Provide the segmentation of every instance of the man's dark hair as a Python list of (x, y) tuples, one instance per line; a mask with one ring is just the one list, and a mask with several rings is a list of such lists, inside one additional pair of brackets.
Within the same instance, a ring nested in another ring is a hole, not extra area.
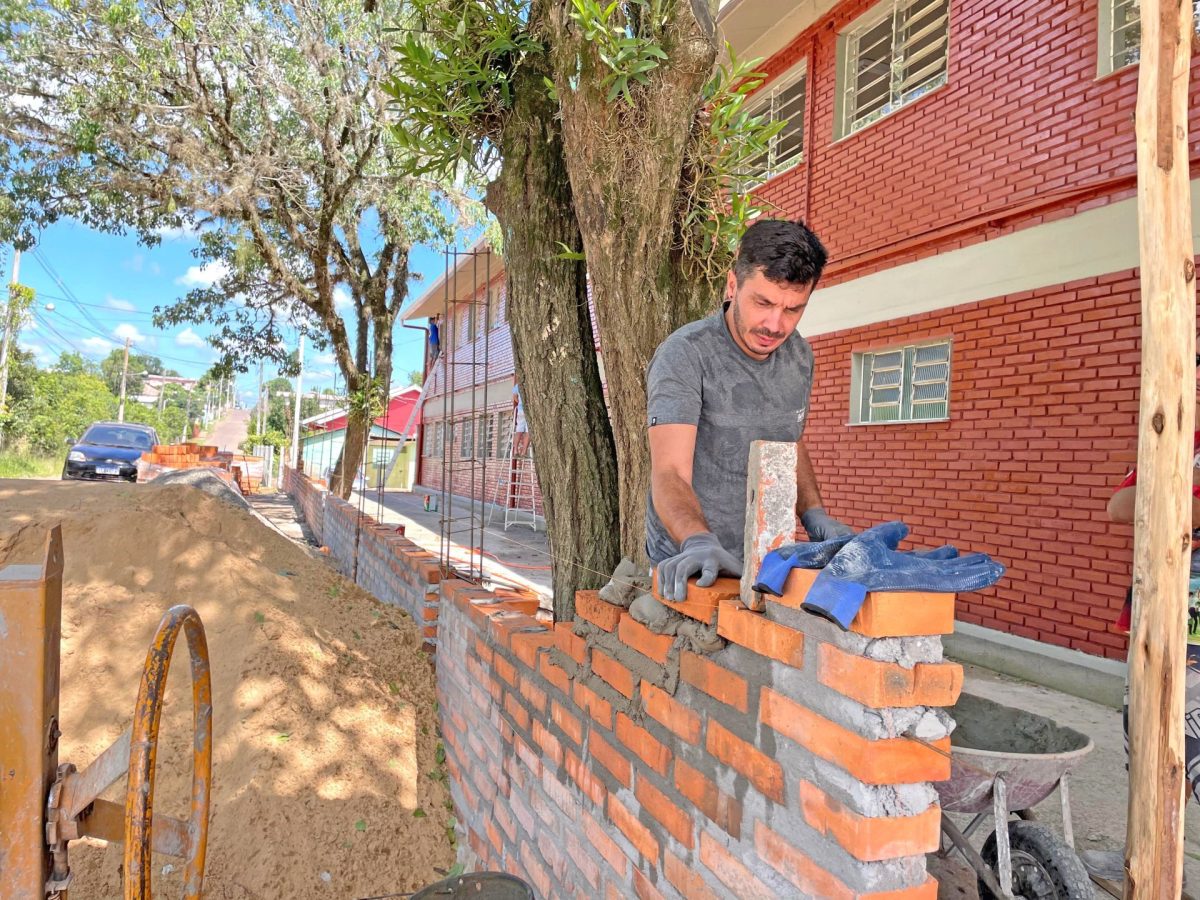
[(741, 239), (734, 271), (739, 286), (758, 270), (771, 282), (798, 285), (817, 285), (828, 257), (826, 249), (816, 234), (801, 222), (772, 219), (756, 221), (748, 228)]

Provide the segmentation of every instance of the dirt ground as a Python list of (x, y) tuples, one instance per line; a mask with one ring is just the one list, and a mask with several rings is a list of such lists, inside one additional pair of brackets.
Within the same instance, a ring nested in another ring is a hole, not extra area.
[[(192, 604), (204, 620), (212, 663), (214, 721), (213, 800), (204, 895), (215, 900), (324, 897), (355, 898), (411, 891), (441, 878), (453, 863), (452, 818), (437, 736), (434, 674), (409, 616), (359, 590), (322, 562), (246, 512), (185, 486), (123, 485), (0, 480), (0, 564), (41, 562), (47, 529), (62, 522), (65, 554), (60, 758), (83, 768), (130, 723), (145, 654), (161, 616), (172, 604)], [(186, 818), (190, 778), (191, 701), (186, 649), (181, 638), (172, 669), (161, 727), (155, 807), (164, 814)], [(71, 846), (72, 898), (115, 898), (121, 895), (121, 847), (79, 841)], [(155, 855), (156, 896), (180, 895), (179, 862)], [(105, 796), (121, 800), (124, 782)]]

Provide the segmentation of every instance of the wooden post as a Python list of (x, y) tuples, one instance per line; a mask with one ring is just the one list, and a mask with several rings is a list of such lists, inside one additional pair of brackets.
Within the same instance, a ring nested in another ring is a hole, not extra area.
[(1189, 67), (1191, 58), (1192, 4), (1186, 0), (1141, 0), (1141, 55), (1136, 120), (1142, 314), (1142, 362), (1133, 589), (1133, 627), (1129, 657), (1130, 703), (1129, 793), (1125, 897), (1152, 900), (1181, 895), (1185, 781), (1183, 732), (1188, 562), (1191, 529), (1192, 441), (1195, 407), (1195, 266), (1192, 246), (1187, 128)]

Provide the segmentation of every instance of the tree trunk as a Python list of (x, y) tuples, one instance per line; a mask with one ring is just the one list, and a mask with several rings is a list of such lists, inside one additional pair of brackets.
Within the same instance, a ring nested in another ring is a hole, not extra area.
[[(571, 621), (576, 590), (604, 585), (619, 560), (616, 458), (597, 362), (587, 300), (586, 270), (581, 262), (559, 259), (560, 243), (577, 251), (582, 248), (554, 105), (543, 84), (549, 72), (542, 58), (532, 58), (513, 78), (514, 105), (501, 137), (503, 164), (499, 178), (489, 186), (487, 201), (502, 227), (507, 284), (507, 317), (512, 333), (518, 383), (521, 387), (543, 501), (553, 562), (554, 613), (557, 621)], [(535, 2), (530, 21), (541, 14)]]
[(702, 90), (712, 71), (717, 51), (713, 22), (701, 0), (677, 3), (660, 42), (668, 57), (654, 72), (650, 86), (637, 89), (635, 106), (607, 99), (603, 81), (608, 69), (569, 19), (570, 2), (556, 0), (552, 55), (560, 104), (566, 163), (585, 250), (602, 347), (619, 472), (621, 551), (635, 559), (644, 559), (645, 511), (649, 482), (645, 372), (656, 349), (671, 332), (719, 302), (719, 285), (708, 282), (679, 256), (677, 231), (681, 180), (688, 137), (700, 105)]

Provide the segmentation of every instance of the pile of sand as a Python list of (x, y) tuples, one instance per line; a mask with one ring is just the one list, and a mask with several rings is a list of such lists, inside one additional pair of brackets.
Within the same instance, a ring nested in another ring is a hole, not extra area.
[[(213, 802), (204, 895), (214, 898), (362, 897), (409, 891), (437, 880), (453, 864), (448, 796), (438, 749), (434, 676), (414, 625), (403, 611), (382, 604), (245, 511), (189, 487), (0, 480), (0, 564), (41, 562), (46, 532), (57, 521), (63, 524), (65, 556), (60, 759), (84, 767), (130, 723), (147, 648), (163, 612), (176, 603), (192, 604), (203, 619), (210, 649), (214, 696)], [(186, 818), (191, 772), (191, 698), (186, 649), (182, 637), (175, 654), (161, 727), (155, 807), (164, 814)], [(79, 842), (72, 845), (73, 898), (120, 897), (121, 847)], [(155, 855), (156, 896), (180, 896), (179, 861)], [(107, 796), (121, 800), (125, 783)]]

